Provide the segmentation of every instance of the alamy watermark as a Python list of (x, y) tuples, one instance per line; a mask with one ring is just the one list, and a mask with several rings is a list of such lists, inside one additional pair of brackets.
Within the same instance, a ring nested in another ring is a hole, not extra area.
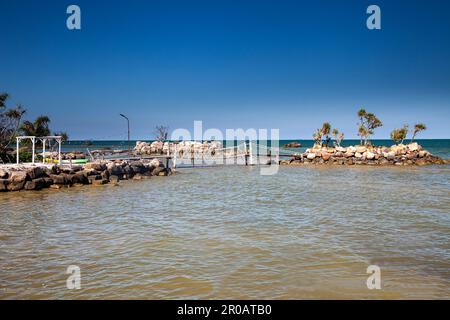
[[(66, 21), (66, 25), (69, 30), (81, 30), (81, 10), (80, 6), (72, 4), (67, 7), (66, 12), (69, 16), (68, 16)], [(366, 25), (369, 30), (381, 30), (381, 8), (377, 5), (369, 5), (366, 11), (366, 14), (370, 14), (366, 21)]]
[(375, 265), (371, 265), (367, 267), (366, 273), (371, 274), (368, 278), (366, 282), (367, 288), (371, 290), (376, 289), (381, 289), (381, 270), (379, 266)]
[[(273, 175), (277, 173), (279, 168), (279, 129), (259, 129), (251, 128), (245, 129), (241, 128), (227, 129), (224, 132), (216, 128), (203, 129), (203, 121), (194, 121), (193, 133), (185, 128), (179, 128), (172, 131), (170, 140), (184, 142), (193, 142), (214, 141), (219, 142), (219, 147), (213, 150), (209, 153), (202, 152), (198, 153), (194, 150), (195, 145), (192, 143), (192, 151), (183, 149), (183, 154), (188, 156), (185, 158), (179, 158), (178, 161), (190, 161), (191, 157), (201, 157), (202, 162), (212, 162), (216, 165), (232, 165), (245, 159), (247, 165), (261, 165), (260, 170), (260, 175)], [(180, 154), (179, 150), (172, 150), (176, 155)]]
[(77, 5), (69, 5), (67, 8), (66, 13), (69, 14), (66, 21), (66, 25), (69, 30), (81, 30), (81, 10), (79, 6)]
[(75, 265), (71, 265), (66, 269), (66, 274), (70, 274), (66, 281), (66, 285), (67, 289), (72, 290), (77, 289), (75, 290), (81, 289), (81, 271), (79, 266)]

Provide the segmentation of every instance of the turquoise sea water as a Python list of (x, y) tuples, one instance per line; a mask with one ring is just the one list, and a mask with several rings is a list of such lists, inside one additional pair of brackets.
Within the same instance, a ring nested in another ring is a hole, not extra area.
[[(63, 147), (63, 151), (68, 151), (77, 150), (84, 151), (88, 148), (92, 150), (103, 148), (118, 149), (127, 149), (128, 142), (124, 140), (117, 140), (111, 141), (101, 140), (93, 141), (70, 141), (65, 143)], [(417, 142), (422, 145), (425, 149), (438, 156), (444, 158), (450, 158), (450, 139), (418, 139)], [(296, 141), (301, 143), (302, 147), (298, 149), (291, 149), (294, 150), (303, 151), (307, 148), (313, 146), (314, 142), (313, 140), (292, 139), (288, 140), (280, 140), (279, 143), (282, 146), (290, 142)], [(389, 146), (393, 144), (392, 140), (386, 140), (374, 140), (372, 141), (374, 145), (380, 145)], [(359, 144), (359, 140), (345, 140), (342, 144), (343, 146), (347, 146)], [(130, 142), (132, 149), (136, 144), (136, 140), (132, 140)], [(151, 140), (141, 140), (144, 141), (153, 141)]]

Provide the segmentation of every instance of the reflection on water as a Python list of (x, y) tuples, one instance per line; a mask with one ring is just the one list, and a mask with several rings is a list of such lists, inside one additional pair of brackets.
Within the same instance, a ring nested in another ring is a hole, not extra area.
[[(185, 169), (175, 176), (139, 181), (122, 182), (119, 187), (84, 187), (58, 191), (54, 190), (0, 194), (0, 298), (147, 298), (151, 299), (182, 298), (275, 298), (450, 298), (450, 165), (414, 168), (300, 167), (282, 167), (276, 176), (260, 176), (258, 168), (240, 167)], [(382, 274), (382, 290), (368, 290), (366, 286), (366, 268), (372, 264), (380, 265)], [(66, 267), (77, 264), (81, 269), (81, 291), (66, 290)]]

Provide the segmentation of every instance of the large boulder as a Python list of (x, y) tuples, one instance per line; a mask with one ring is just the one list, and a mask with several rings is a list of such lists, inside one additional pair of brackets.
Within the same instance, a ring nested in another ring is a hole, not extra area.
[(366, 159), (371, 160), (375, 158), (375, 154), (369, 151), (368, 150), (365, 154)]
[(46, 187), (51, 187), (49, 186), (53, 185), (53, 179), (52, 179), (49, 177), (45, 177), (43, 178), (46, 185)]
[(77, 173), (73, 175), (72, 180), (73, 184), (89, 184), (89, 181), (87, 176), (82, 172), (77, 172)]
[(405, 155), (407, 151), (407, 147), (405, 145), (401, 144), (397, 145), (394, 145), (390, 147), (390, 151), (395, 152), (396, 155)]
[(17, 191), (23, 189), (25, 184), (26, 180), (29, 179), (26, 172), (24, 171), (12, 171), (10, 174), (9, 182), (6, 188), (10, 191)]
[(328, 161), (330, 159), (331, 155), (331, 154), (327, 152), (323, 152), (322, 151), (321, 156), (324, 161)]
[(146, 171), (146, 169), (143, 163), (139, 161), (134, 161), (130, 163), (130, 167), (135, 174), (138, 173), (145, 173)]
[(426, 151), (424, 150), (420, 150), (422, 151), (419, 151), (418, 156), (419, 158), (423, 158), (429, 155), (430, 154)]
[(84, 165), (84, 169), (93, 169), (97, 171), (102, 171), (106, 170), (106, 164), (99, 162), (91, 162), (93, 163), (88, 163)]
[(43, 168), (38, 166), (39, 167), (34, 167), (27, 169), (27, 173), (30, 178), (31, 179), (35, 179), (43, 177), (45, 174), (45, 172)]
[(123, 167), (115, 164), (113, 163), (112, 165), (108, 165), (108, 171), (110, 175), (114, 175), (120, 178), (123, 176), (124, 172)]
[(411, 143), (407, 145), (408, 150), (411, 151), (420, 151), (422, 149), (420, 145), (416, 142), (412, 143)]
[(354, 157), (355, 153), (354, 155), (354, 152), (347, 151), (344, 155), (345, 158), (349, 158)]
[(312, 152), (311, 152), (307, 154), (307, 159), (311, 160), (315, 159), (316, 155), (316, 153)]
[(160, 159), (155, 158), (151, 160), (149, 164), (150, 166), (155, 167), (164, 167), (164, 165)]
[(151, 175), (155, 176), (160, 174), (160, 173), (165, 171), (165, 170), (164, 166), (157, 166), (159, 167), (155, 167), (153, 170), (152, 168)]
[(394, 160), (396, 155), (397, 154), (393, 151), (388, 151), (390, 152), (383, 152), (383, 157), (384, 157), (388, 160)]
[(53, 184), (60, 185), (65, 185), (66, 183), (66, 179), (65, 174), (63, 174), (57, 175), (53, 174), (49, 177), (52, 179), (53, 183)]
[(346, 152), (349, 153), (354, 153), (356, 152), (356, 148), (354, 146), (350, 146), (346, 148)]
[(367, 147), (363, 146), (357, 146), (355, 152), (361, 153), (362, 154), (367, 151)]
[(46, 180), (45, 182), (44, 178), (38, 178), (30, 181), (26, 181), (24, 188), (26, 190), (40, 190), (46, 187), (47, 187)]
[(102, 180), (102, 176), (100, 175), (91, 175), (93, 176), (88, 176), (88, 179), (90, 184), (94, 184), (94, 181), (98, 180)]

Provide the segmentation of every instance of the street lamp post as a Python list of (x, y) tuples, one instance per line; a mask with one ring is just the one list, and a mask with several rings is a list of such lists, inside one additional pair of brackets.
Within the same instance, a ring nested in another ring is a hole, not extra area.
[(127, 120), (128, 134), (128, 151), (129, 155), (131, 155), (130, 138), (130, 125), (128, 117), (127, 117), (123, 114), (121, 114), (119, 115)]

